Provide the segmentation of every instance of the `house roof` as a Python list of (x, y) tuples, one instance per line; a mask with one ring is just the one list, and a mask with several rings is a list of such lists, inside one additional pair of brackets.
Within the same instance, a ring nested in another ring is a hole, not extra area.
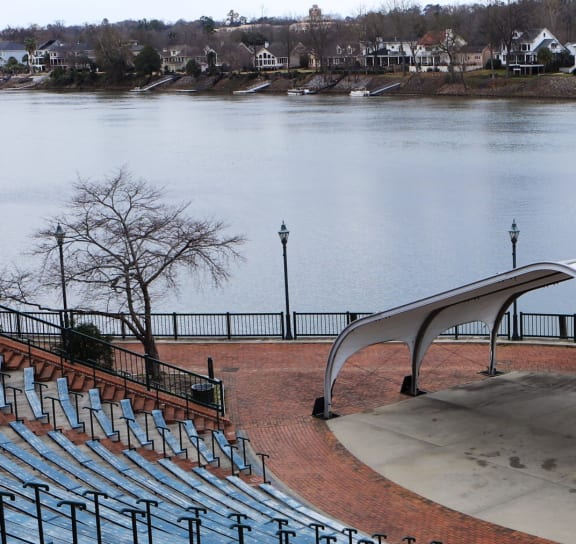
[(545, 39), (549, 38), (553, 41), (557, 41), (553, 33), (545, 27), (539, 28), (531, 28), (521, 31), (517, 31), (517, 38), (513, 41), (520, 42), (533, 42), (537, 39), (540, 34), (545, 33), (546, 37)]
[(277, 57), (286, 57), (288, 53), (287, 54), (287, 50), (286, 45), (279, 42), (273, 42), (266, 48), (268, 51)]
[(38, 46), (37, 50), (52, 50), (62, 45), (62, 44), (52, 39), (53, 40), (49, 40)]
[(527, 29), (520, 34), (520, 39), (524, 41), (532, 41), (536, 39), (541, 32), (547, 31), (550, 36), (552, 36), (552, 33), (545, 28), (541, 27), (543, 28), (531, 28)]
[(426, 46), (435, 45), (442, 43), (446, 40), (446, 33), (445, 29), (440, 31), (430, 31), (425, 34), (418, 42), (418, 44)]
[(557, 40), (552, 39), (548, 38), (550, 39), (545, 39), (541, 41), (533, 51), (535, 53), (542, 49), (550, 49), (550, 45)]
[(25, 51), (26, 49), (24, 44), (13, 42), (0, 42), (0, 51)]

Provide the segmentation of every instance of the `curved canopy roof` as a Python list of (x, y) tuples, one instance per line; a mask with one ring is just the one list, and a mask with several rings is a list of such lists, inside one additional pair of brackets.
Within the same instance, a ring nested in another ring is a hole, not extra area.
[(329, 354), (324, 381), (324, 418), (330, 417), (332, 401), (331, 391), (338, 374), (349, 357), (364, 347), (388, 341), (402, 341), (408, 345), (411, 355), (412, 370), (411, 393), (416, 394), (418, 390), (418, 376), (422, 360), (429, 346), (438, 335), (453, 326), (480, 320), (490, 329), (491, 349), (489, 370), (492, 375), (495, 368), (495, 344), (500, 323), (507, 309), (515, 298), (527, 292), (576, 277), (576, 259), (568, 261), (536, 263), (521, 267), (418, 301), (357, 320), (346, 327), (336, 339)]

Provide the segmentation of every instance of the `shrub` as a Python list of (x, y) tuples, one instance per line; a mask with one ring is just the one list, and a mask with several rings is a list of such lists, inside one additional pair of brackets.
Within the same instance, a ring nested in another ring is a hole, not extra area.
[(187, 63), (185, 68), (186, 74), (194, 77), (198, 77), (201, 73), (201, 68), (198, 64), (194, 59), (190, 59)]
[(488, 59), (488, 60), (485, 65), (486, 70), (487, 69), (492, 69), (498, 70), (502, 68), (502, 63), (500, 59)]
[(79, 360), (85, 362), (95, 362), (97, 366), (109, 369), (113, 367), (113, 361), (112, 348), (107, 337), (102, 334), (96, 325), (89, 323), (82, 323), (72, 327), (69, 333), (67, 345), (67, 350), (71, 360)]

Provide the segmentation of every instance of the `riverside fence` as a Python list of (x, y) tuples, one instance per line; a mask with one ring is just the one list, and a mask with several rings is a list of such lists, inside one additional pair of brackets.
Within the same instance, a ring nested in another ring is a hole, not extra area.
[[(153, 331), (156, 338), (168, 338), (176, 340), (184, 338), (214, 338), (221, 339), (256, 338), (285, 338), (285, 313), (201, 313), (197, 314), (159, 313), (152, 314)], [(335, 337), (348, 325), (357, 319), (371, 315), (371, 312), (339, 312), (309, 313), (293, 312), (290, 316), (293, 338)], [(544, 314), (519, 312), (518, 317), (519, 338), (551, 338), (576, 341), (575, 328), (576, 314)], [(129, 340), (134, 338), (121, 314), (104, 316), (92, 313), (68, 311), (70, 322), (75, 324), (90, 323), (96, 326), (102, 334), (110, 337)], [(17, 312), (16, 318), (6, 319), (4, 314), (11, 313), (0, 310), (0, 332), (19, 334), (22, 328), (21, 322), (24, 317), (35, 318), (59, 327), (64, 321), (62, 312)], [(488, 328), (481, 322), (472, 322), (447, 329), (441, 336), (454, 338), (481, 337), (489, 337)], [(497, 335), (510, 339), (511, 335), (511, 313), (506, 313)]]

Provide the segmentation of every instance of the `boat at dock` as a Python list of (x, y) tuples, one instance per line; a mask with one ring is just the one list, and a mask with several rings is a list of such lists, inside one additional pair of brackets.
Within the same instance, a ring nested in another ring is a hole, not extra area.
[(287, 94), (290, 96), (297, 96), (311, 94), (312, 92), (310, 89), (306, 88), (295, 88), (287, 90)]
[(350, 91), (349, 95), (352, 97), (361, 97), (370, 96), (370, 91), (365, 88), (361, 88), (359, 89), (354, 89)]

